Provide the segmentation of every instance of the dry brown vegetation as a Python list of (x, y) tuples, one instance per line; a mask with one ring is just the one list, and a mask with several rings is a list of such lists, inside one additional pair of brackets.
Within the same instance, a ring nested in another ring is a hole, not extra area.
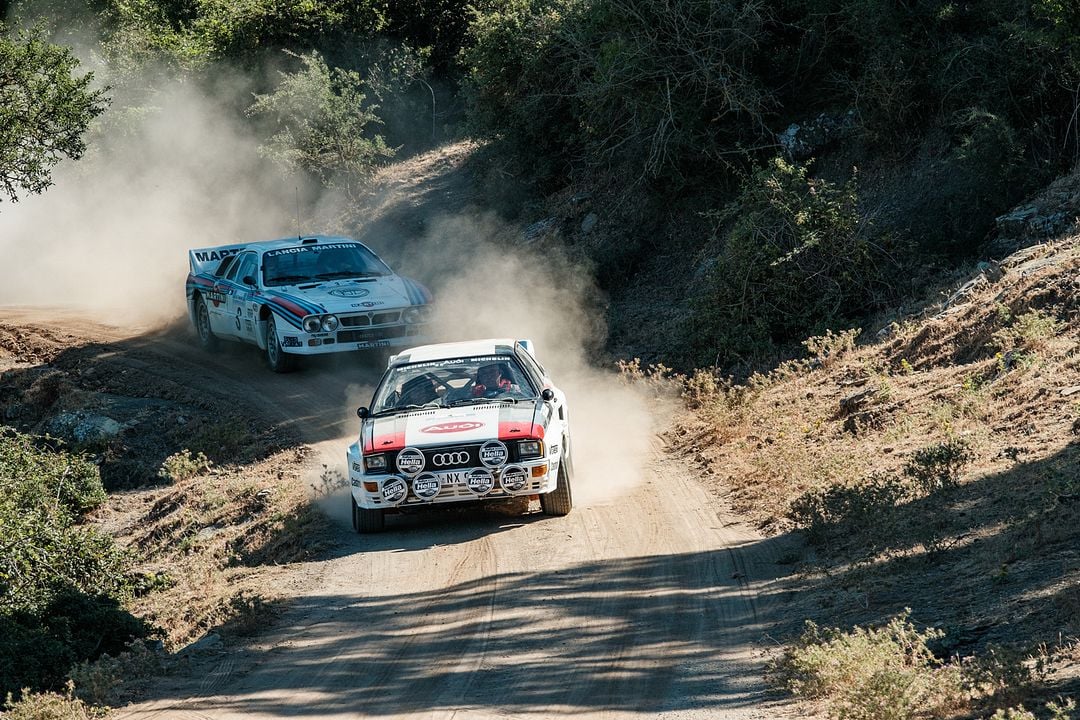
[[(1080, 327), (1080, 239), (1076, 237), (1023, 250), (1002, 263), (1003, 274), (988, 271), (946, 301), (929, 305), (878, 333), (834, 334), (808, 341), (809, 359), (790, 362), (737, 386), (712, 372), (679, 379), (690, 410), (667, 436), (671, 451), (696, 460), (707, 480), (740, 511), (769, 533), (801, 532), (807, 541), (802, 556), (789, 558), (794, 566), (790, 618), (811, 618), (840, 628), (882, 623), (911, 606), (914, 623), (944, 630), (932, 647), (941, 658), (1007, 648), (1029, 669), (1039, 655), (1044, 673), (1019, 693), (1075, 692), (1078, 674), (1075, 639), (1080, 635)], [(1016, 699), (1018, 688), (1004, 681), (983, 708)]]

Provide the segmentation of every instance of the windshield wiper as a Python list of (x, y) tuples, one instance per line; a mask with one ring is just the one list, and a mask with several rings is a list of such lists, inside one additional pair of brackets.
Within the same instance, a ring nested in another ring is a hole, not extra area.
[(267, 284), (287, 284), (301, 282), (309, 280), (309, 276), (303, 275), (285, 275), (276, 277), (267, 280)]
[(327, 280), (332, 279), (340, 279), (357, 277), (361, 274), (350, 271), (335, 271), (329, 272), (319, 273), (313, 276), (313, 279)]
[(502, 402), (507, 402), (515, 405), (519, 400), (511, 396), (503, 396), (505, 397), (485, 398), (471, 398), (459, 400), (452, 403), (446, 407), (455, 407), (476, 404), (480, 404)]
[(372, 414), (372, 417), (379, 417), (396, 414), (403, 412), (420, 409), (434, 409), (448, 407), (440, 403), (430, 402), (423, 405), (416, 404), (412, 404), (390, 408), (377, 412)]

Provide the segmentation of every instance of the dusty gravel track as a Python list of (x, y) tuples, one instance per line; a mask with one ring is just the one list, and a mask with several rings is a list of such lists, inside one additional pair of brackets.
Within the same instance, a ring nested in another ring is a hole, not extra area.
[[(153, 684), (145, 701), (120, 709), (120, 718), (267, 718), (285, 716), (316, 718), (537, 718), (570, 717), (765, 718), (786, 715), (764, 692), (760, 647), (779, 608), (776, 558), (785, 550), (736, 523), (700, 484), (658, 448), (647, 470), (650, 479), (631, 496), (606, 506), (578, 507), (566, 518), (500, 516), (485, 512), (394, 518), (385, 534), (361, 537), (340, 526), (340, 544), (331, 555), (297, 569), (279, 620), (248, 644), (192, 657), (190, 669)], [(307, 443), (343, 450), (355, 427), (345, 384), (374, 382), (377, 369), (322, 363), (287, 377), (266, 371), (254, 350), (235, 347), (210, 358), (192, 347), (186, 332), (176, 330), (138, 334), (89, 324), (77, 318), (23, 311), (7, 317), (15, 323), (33, 323), (75, 343), (89, 337), (123, 349), (115, 360), (153, 368), (163, 380), (188, 383), (254, 407), (270, 421), (293, 426)]]

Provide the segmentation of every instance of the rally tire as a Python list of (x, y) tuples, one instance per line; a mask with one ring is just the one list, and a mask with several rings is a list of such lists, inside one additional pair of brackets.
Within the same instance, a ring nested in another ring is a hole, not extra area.
[(358, 533), (364, 534), (380, 532), (384, 530), (385, 524), (385, 517), (384, 510), (380, 509), (368, 509), (359, 507), (350, 495), (350, 502), (352, 509), (352, 515), (353, 529)]
[(292, 371), (296, 368), (297, 360), (296, 356), (285, 352), (281, 347), (276, 328), (276, 322), (272, 313), (267, 321), (266, 338), (266, 356), (270, 369), (277, 373), (287, 373)]
[(565, 516), (572, 510), (572, 497), (570, 481), (565, 468), (565, 463), (560, 463), (556, 489), (552, 492), (540, 495), (541, 509), (545, 515), (554, 516)]
[(208, 310), (204, 300), (201, 295), (196, 295), (195, 306), (195, 322), (196, 330), (200, 347), (204, 350), (210, 352), (216, 351), (219, 347), (219, 340), (213, 332), (211, 328)]

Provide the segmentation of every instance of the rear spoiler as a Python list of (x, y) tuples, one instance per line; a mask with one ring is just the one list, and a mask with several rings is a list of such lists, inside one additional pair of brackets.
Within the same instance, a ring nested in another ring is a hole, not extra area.
[(195, 249), (189, 250), (189, 261), (192, 274), (213, 273), (220, 265), (222, 260), (245, 249), (246, 245), (230, 245), (216, 247)]

